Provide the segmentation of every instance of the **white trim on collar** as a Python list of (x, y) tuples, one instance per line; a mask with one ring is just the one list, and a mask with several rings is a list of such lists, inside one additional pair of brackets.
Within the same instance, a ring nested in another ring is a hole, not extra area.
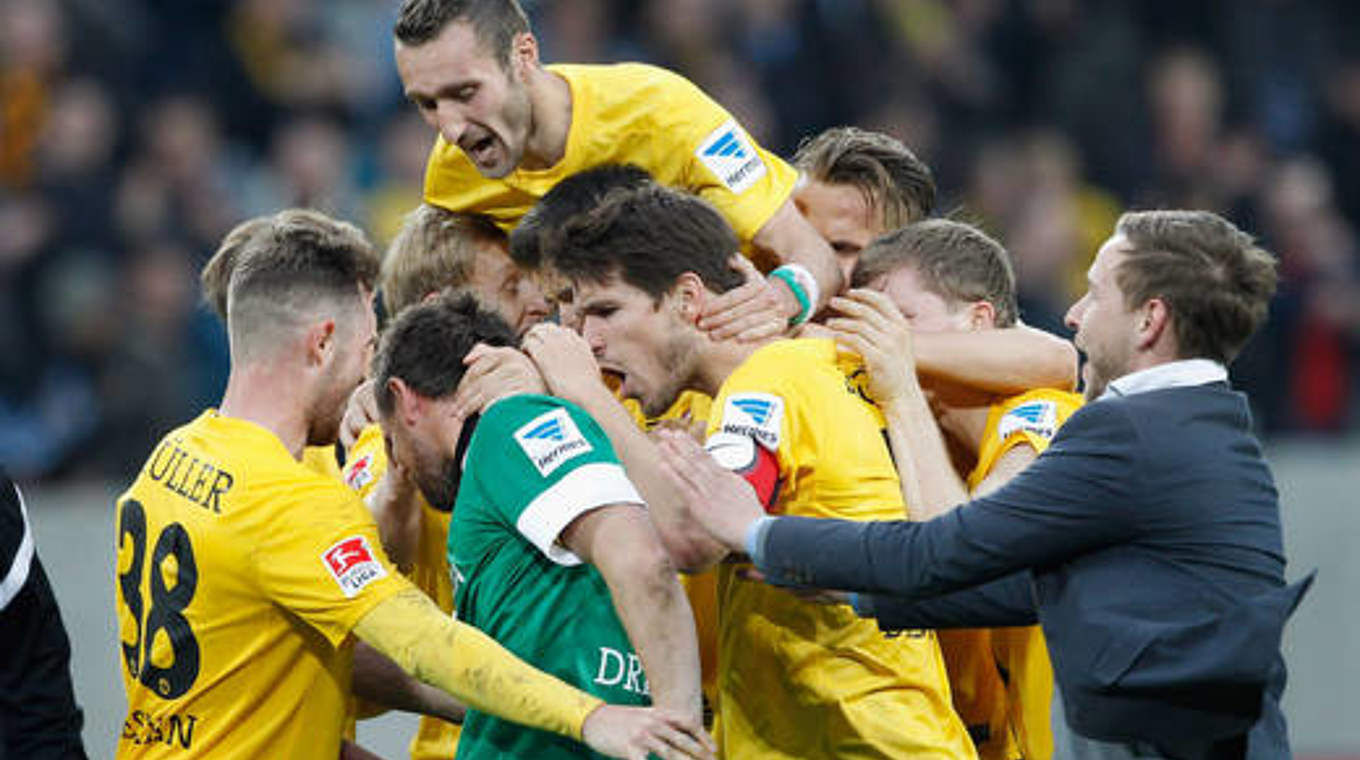
[(1199, 385), (1216, 382), (1225, 382), (1228, 378), (1226, 367), (1209, 359), (1197, 358), (1166, 363), (1127, 374), (1110, 382), (1101, 399), (1113, 395), (1124, 396), (1169, 388)]

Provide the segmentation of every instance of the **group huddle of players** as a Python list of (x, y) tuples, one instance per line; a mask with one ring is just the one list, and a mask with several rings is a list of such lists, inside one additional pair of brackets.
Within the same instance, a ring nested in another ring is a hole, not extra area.
[[(886, 613), (848, 595), (788, 591), (758, 582), (683, 509), (673, 470), (676, 441), (689, 436), (749, 483), (770, 513), (863, 520), (927, 519), (954, 506), (919, 477), (909, 441), (942, 435), (958, 476), (974, 494), (996, 488), (1033, 460), (1076, 406), (1074, 349), (1017, 321), (1014, 277), (1004, 248), (974, 226), (930, 217), (936, 194), (929, 170), (897, 140), (850, 127), (809, 138), (790, 164), (762, 149), (723, 108), (677, 74), (642, 64), (541, 66), (526, 19), (514, 0), (406, 0), (396, 28), (397, 62), (408, 96), (440, 134), (427, 169), (425, 196), (381, 260), (357, 228), (312, 211), (288, 210), (245, 222), (229, 233), (201, 275), (205, 293), (231, 335), (232, 373), (221, 405), (166, 435), (117, 506), (118, 608), (128, 706), (119, 757), (365, 757), (353, 741), (354, 719), (388, 707), (424, 713), (412, 757), (1050, 757), (1051, 668), (1038, 628), (948, 631), (894, 630)], [(388, 320), (378, 340), (374, 293)]]

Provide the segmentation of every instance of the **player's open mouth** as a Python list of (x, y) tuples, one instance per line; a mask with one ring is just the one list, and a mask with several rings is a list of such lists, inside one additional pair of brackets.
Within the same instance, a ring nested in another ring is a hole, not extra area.
[(624, 372), (614, 369), (601, 367), (601, 373), (607, 386), (617, 392), (621, 392), (627, 376)]
[(466, 151), (469, 156), (479, 165), (485, 165), (490, 162), (492, 153), (495, 145), (495, 138), (492, 134), (487, 136), (473, 143)]

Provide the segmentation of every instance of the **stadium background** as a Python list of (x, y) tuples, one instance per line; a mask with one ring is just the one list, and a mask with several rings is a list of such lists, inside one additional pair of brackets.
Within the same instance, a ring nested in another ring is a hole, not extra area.
[[(980, 223), (999, 236), (1015, 257), (1026, 321), (1057, 330), (1095, 249), (1125, 207), (1188, 206), (1215, 209), (1256, 234), (1280, 257), (1283, 282), (1268, 324), (1233, 369), (1235, 383), (1249, 391), (1282, 486), (1294, 577), (1317, 565), (1322, 577), (1290, 631), (1291, 689), (1287, 702), (1299, 752), (1360, 755), (1354, 705), (1360, 705), (1360, 610), (1348, 592), (1360, 579), (1360, 563), (1343, 545), (1360, 527), (1351, 507), (1360, 488), (1360, 252), (1360, 3), (1271, 0), (953, 0), (543, 0), (527, 2), (546, 62), (646, 60), (677, 69), (726, 105), (762, 143), (787, 157), (804, 137), (836, 124), (856, 124), (898, 135), (935, 169), (946, 211)], [(131, 476), (159, 434), (218, 398), (227, 368), (224, 332), (198, 303), (196, 272), (223, 233), (242, 218), (292, 205), (308, 205), (359, 223), (384, 244), (416, 201), (431, 133), (403, 100), (391, 59), (390, 30), (398, 0), (0, 0), (0, 460), (27, 485), (43, 553), (70, 619), (91, 750), (106, 757), (121, 710), (112, 637), (110, 497)]]

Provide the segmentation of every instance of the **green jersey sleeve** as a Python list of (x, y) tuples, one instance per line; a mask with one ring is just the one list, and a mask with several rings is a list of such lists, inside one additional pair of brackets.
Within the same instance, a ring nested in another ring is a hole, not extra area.
[(484, 412), (470, 448), (465, 477), (474, 477), (485, 494), (493, 494), (487, 505), (491, 512), (527, 539), (551, 561), (567, 566), (581, 564), (581, 559), (557, 542), (561, 533), (574, 519), (596, 508), (613, 504), (645, 504), (626, 475), (606, 435), (589, 415), (568, 401), (540, 395), (520, 395), (498, 401)]

